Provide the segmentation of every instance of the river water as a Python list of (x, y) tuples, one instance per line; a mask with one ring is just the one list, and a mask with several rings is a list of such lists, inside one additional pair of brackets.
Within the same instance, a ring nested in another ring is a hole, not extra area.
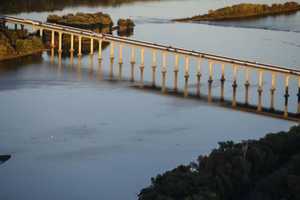
[[(23, 59), (16, 61), (2, 63), (0, 69), (0, 154), (11, 154), (12, 158), (0, 166), (0, 199), (10, 200), (25, 199), (110, 199), (136, 199), (139, 190), (150, 184), (150, 178), (180, 164), (186, 164), (217, 147), (217, 142), (227, 140), (238, 141), (263, 137), (266, 133), (286, 130), (295, 123), (287, 121), (215, 106), (199, 100), (179, 98), (133, 87), (129, 80), (129, 51), (124, 51), (123, 81), (110, 81), (108, 77), (109, 72), (108, 49), (105, 49), (103, 65), (99, 65), (96, 57), (84, 56), (80, 62), (76, 58), (72, 66), (68, 57), (59, 61), (56, 56), (53, 63), (47, 53), (42, 54), (42, 58)], [(229, 0), (225, 1), (195, 0), (174, 0), (170, 1), (139, 2), (117, 6), (82, 6), (66, 7), (62, 10), (50, 12), (58, 14), (73, 12), (91, 12), (102, 11), (110, 14), (115, 21), (120, 17), (131, 17), (137, 24), (133, 38), (176, 46), (250, 60), (281, 65), (299, 70), (300, 62), (300, 13), (281, 17), (261, 19), (247, 23), (243, 22), (235, 22), (219, 25), (171, 23), (169, 19), (204, 13), (208, 10), (243, 1)], [(13, 14), (14, 16), (44, 20), (50, 11)], [(292, 81), (290, 86), (292, 90), (290, 103), (295, 106), (297, 82)], [(150, 81), (150, 56), (146, 60), (145, 79)], [(282, 105), (283, 90), (279, 89), (276, 106)], [(203, 80), (203, 93), (207, 92), (207, 81)], [(229, 87), (224, 95), (231, 98)], [(269, 3), (276, 1), (266, 0), (254, 2)], [(215, 86), (214, 95), (220, 90)], [(295, 111), (296, 107), (291, 105), (291, 111)], [(237, 99), (242, 99), (243, 94), (239, 94)], [(242, 93), (242, 87), (237, 91)]]

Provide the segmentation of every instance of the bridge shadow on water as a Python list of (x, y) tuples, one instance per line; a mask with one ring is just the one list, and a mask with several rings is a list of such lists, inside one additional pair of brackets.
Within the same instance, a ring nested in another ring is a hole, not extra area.
[(201, 94), (189, 94), (186, 98), (184, 95), (184, 91), (174, 91), (173, 89), (169, 89), (164, 93), (161, 92), (162, 88), (158, 86), (146, 85), (142, 88), (138, 85), (133, 85), (131, 87), (137, 90), (141, 90), (141, 91), (154, 93), (158, 95), (166, 95), (178, 98), (197, 101), (203, 103), (207, 103), (207, 104), (212, 106), (216, 106), (228, 109), (250, 113), (264, 116), (269, 117), (285, 120), (293, 121), (295, 122), (299, 122), (300, 115), (295, 113), (289, 112), (288, 112), (286, 117), (285, 115), (285, 111), (277, 110), (269, 108), (264, 107), (263, 106), (259, 112), (258, 110), (258, 106), (245, 103), (238, 102), (237, 101), (235, 105), (233, 105), (233, 101), (228, 99), (222, 99), (218, 97), (210, 97), (209, 95)]
[[(224, 90), (224, 82), (220, 81), (215, 81), (214, 84), (206, 84), (202, 82), (198, 84), (191, 84), (186, 88), (180, 89), (176, 89), (169, 87), (165, 87), (165, 91), (158, 83), (154, 85), (151, 81), (143, 80), (142, 85), (140, 80), (136, 79), (140, 77), (132, 78), (126, 76), (127, 72), (121, 72), (124, 70), (122, 64), (110, 63), (109, 67), (104, 66), (103, 62), (94, 61), (93, 57), (89, 56), (88, 63), (88, 67), (83, 67), (82, 59), (78, 59), (76, 64), (72, 57), (69, 61), (72, 67), (71, 71), (76, 72), (78, 82), (86, 79), (90, 81), (94, 79), (114, 85), (121, 84), (126, 87), (144, 92), (152, 93), (158, 95), (170, 96), (171, 97), (197, 101), (208, 105), (220, 107), (237, 111), (245, 112), (259, 115), (269, 117), (297, 122), (299, 122), (300, 116), (298, 113), (289, 112), (286, 104), (285, 110), (281, 110), (261, 105), (254, 105), (246, 101), (242, 102), (237, 100), (236, 89), (233, 84), (233, 94), (232, 99), (224, 98), (224, 93), (227, 94)], [(58, 64), (57, 68), (60, 75), (65, 71), (70, 72), (69, 68), (63, 66), (61, 58), (59, 55), (57, 60)], [(211, 94), (213, 89), (221, 89), (222, 98)], [(204, 87), (208, 90), (207, 94), (203, 93)], [(248, 93), (248, 89), (246, 89), (246, 96), (250, 96)], [(53, 57), (50, 63), (54, 64)], [(190, 90), (196, 91), (194, 93)], [(251, 86), (255, 88), (255, 85)], [(185, 91), (187, 88), (189, 91)], [(98, 66), (95, 70), (96, 65)]]

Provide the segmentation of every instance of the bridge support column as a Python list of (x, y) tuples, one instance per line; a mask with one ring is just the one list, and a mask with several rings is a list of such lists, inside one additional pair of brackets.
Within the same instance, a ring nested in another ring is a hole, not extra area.
[(110, 42), (110, 58), (113, 59), (114, 59), (114, 42)]
[(162, 93), (166, 93), (166, 81), (167, 65), (167, 57), (166, 52), (162, 52)]
[(82, 36), (78, 36), (78, 57), (81, 57), (82, 55)]
[(175, 54), (175, 59), (174, 74), (174, 91), (177, 92), (178, 90), (178, 80), (179, 64), (179, 55), (177, 54)]
[(249, 92), (250, 82), (249, 77), (250, 79), (250, 73), (249, 68), (246, 68), (245, 81), (245, 105), (248, 105), (249, 103)]
[(73, 53), (74, 51), (74, 36), (72, 33), (70, 36), (70, 53)]
[(134, 51), (136, 51), (134, 46), (132, 46), (131, 49), (131, 81), (133, 82), (135, 79), (135, 64), (136, 60), (135, 55), (136, 52)]
[(90, 40), (90, 54), (93, 55), (94, 53), (94, 40), (92, 37)]
[(257, 111), (261, 112), (262, 110), (262, 101), (263, 85), (263, 71), (261, 70), (259, 70), (259, 74), (258, 85), (258, 102)]
[(197, 80), (196, 95), (199, 96), (200, 96), (200, 88), (201, 74), (201, 65), (202, 61), (201, 58), (199, 58), (198, 63), (196, 76)]
[(270, 109), (273, 110), (274, 110), (275, 105), (275, 101), (274, 97), (275, 99), (276, 84), (276, 74), (274, 71), (272, 74), (271, 86), (270, 93), (271, 98), (270, 96), (270, 102), (271, 100), (270, 105)]
[(102, 39), (98, 40), (98, 58), (101, 62), (102, 58)]
[(221, 68), (221, 80), (220, 78), (221, 84), (221, 92), (220, 99), (222, 103), (224, 100), (224, 91), (225, 79), (226, 81), (225, 76), (225, 65), (226, 64), (222, 63)]
[(209, 77), (208, 81), (209, 85), (208, 92), (208, 101), (209, 103), (212, 102), (212, 91), (213, 75), (213, 63), (214, 65), (213, 61), (208, 61), (209, 67)]
[(284, 99), (285, 97), (284, 112), (284, 117), (287, 118), (288, 116), (288, 106), (289, 90), (289, 75), (286, 75), (285, 80), (285, 92)]
[(236, 107), (237, 104), (236, 99), (237, 82), (237, 67), (235, 64), (233, 67), (233, 83), (232, 85), (233, 89), (233, 93), (232, 106), (235, 107)]
[(214, 65), (213, 61), (209, 61), (209, 78), (208, 82), (213, 82), (213, 63)]
[(185, 70), (184, 76), (185, 80), (184, 91), (184, 97), (187, 97), (188, 95), (188, 91), (189, 87), (188, 89), (189, 74), (189, 58), (187, 55), (185, 58), (185, 68), (184, 72)]
[(62, 32), (58, 32), (59, 36), (59, 45), (58, 52), (61, 53), (62, 53)]
[(144, 49), (145, 48), (141, 48), (140, 54), (141, 58), (140, 69), (140, 87), (143, 88), (144, 86), (144, 65), (145, 67), (144, 62), (144, 52), (145, 54)]
[(122, 44), (119, 44), (119, 80), (122, 80), (122, 73), (123, 59), (123, 48)]
[(55, 32), (56, 31), (52, 30), (51, 35), (51, 48), (55, 48)]
[(156, 83), (156, 73), (157, 61), (156, 54), (156, 50), (152, 50), (152, 87), (155, 87)]
[(39, 34), (42, 39), (43, 36), (43, 28), (40, 28), (39, 30)]

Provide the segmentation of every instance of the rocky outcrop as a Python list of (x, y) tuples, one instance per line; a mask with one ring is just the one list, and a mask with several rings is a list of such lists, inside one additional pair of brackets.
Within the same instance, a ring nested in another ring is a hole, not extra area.
[(128, 19), (119, 19), (117, 23), (118, 25), (117, 30), (118, 28), (118, 35), (123, 36), (129, 36), (133, 34), (134, 29), (135, 25), (133, 21), (134, 20)]
[(186, 166), (180, 166), (175, 169), (157, 177), (152, 179), (152, 185), (142, 190), (139, 195), (139, 200), (224, 200), (280, 200), (284, 199), (289, 200), (296, 200), (300, 199), (300, 136), (300, 126), (291, 128), (289, 132), (281, 132), (274, 134), (269, 134), (257, 141), (246, 141), (241, 143), (225, 142), (219, 143), (220, 147), (212, 151), (210, 155), (206, 156), (199, 156), (198, 161)]
[(288, 3), (280, 4), (272, 4), (271, 6), (264, 4), (258, 4), (244, 3), (231, 6), (215, 10), (211, 10), (208, 14), (194, 16), (189, 18), (184, 18), (172, 20), (175, 21), (183, 22), (188, 21), (219, 21), (238, 20), (250, 18), (262, 17), (272, 15), (276, 15), (292, 13), (296, 12), (300, 10), (300, 5), (296, 2), (286, 2)]
[(0, 165), (7, 161), (11, 158), (11, 155), (0, 155)]
[(35, 36), (30, 35), (24, 30), (16, 30), (0, 29), (0, 61), (24, 56), (38, 53), (44, 50), (44, 46), (42, 40), (39, 38)]

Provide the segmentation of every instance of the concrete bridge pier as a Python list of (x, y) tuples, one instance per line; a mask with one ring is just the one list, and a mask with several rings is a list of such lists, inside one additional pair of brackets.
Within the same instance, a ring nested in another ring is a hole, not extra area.
[(233, 91), (232, 106), (235, 107), (237, 106), (236, 97), (236, 95), (237, 85), (238, 87), (237, 82), (237, 69), (238, 71), (237, 67), (238, 69), (237, 65), (233, 65), (233, 83), (232, 85)]
[(263, 85), (263, 71), (261, 70), (259, 70), (259, 74), (258, 85), (258, 102), (257, 111), (261, 112), (262, 110), (262, 101)]
[(93, 55), (94, 53), (94, 40), (92, 37), (90, 40), (90, 54)]
[(271, 79), (271, 83), (270, 96), (271, 96), (270, 101), (271, 101), (270, 104), (270, 109), (273, 110), (275, 109), (275, 99), (276, 83), (276, 73), (274, 72), (273, 71)]
[(161, 70), (162, 76), (162, 93), (166, 93), (166, 82), (167, 66), (167, 54), (166, 52), (162, 52), (162, 72)]
[(101, 63), (102, 60), (102, 41), (100, 38), (98, 41), (98, 58)]
[(245, 105), (248, 105), (249, 103), (249, 95), (250, 79), (250, 72), (249, 68), (246, 67), (245, 78), (245, 85), (244, 83), (245, 87)]
[(39, 30), (39, 34), (42, 39), (43, 36), (43, 28), (40, 28)]
[(144, 66), (145, 68), (144, 59), (145, 52), (144, 48), (141, 48), (140, 53), (140, 57), (141, 61), (140, 66), (140, 87), (143, 88), (144, 86)]
[(285, 97), (284, 112), (284, 117), (287, 118), (288, 116), (288, 106), (289, 90), (289, 77), (290, 79), (289, 75), (286, 75), (285, 80), (285, 92), (284, 99)]
[(59, 36), (59, 46), (58, 44), (59, 48), (58, 46), (58, 52), (61, 53), (62, 53), (62, 32), (58, 32)]
[(131, 49), (131, 81), (134, 82), (135, 78), (135, 66), (136, 60), (135, 56), (136, 58), (135, 54), (136, 52), (134, 51), (136, 51), (134, 46), (132, 46)]
[(81, 57), (82, 55), (82, 36), (78, 36), (78, 57)]
[(200, 96), (200, 88), (201, 74), (201, 65), (202, 61), (201, 58), (199, 58), (198, 63), (196, 75), (197, 82), (196, 85), (196, 95), (199, 96)]
[(211, 82), (212, 84), (213, 80), (213, 68), (214, 62), (210, 60), (208, 61), (209, 65), (209, 77), (208, 82)]
[(175, 58), (174, 73), (174, 91), (177, 92), (178, 90), (178, 81), (179, 65), (179, 55), (177, 54), (175, 54)]
[(189, 65), (190, 65), (189, 63), (190, 61), (188, 56), (185, 57), (185, 61), (184, 76), (185, 81), (184, 90), (184, 97), (187, 97), (188, 95), (189, 90), (188, 92), (189, 87), (188, 89), (189, 85), (188, 87), (189, 75)]
[(157, 60), (156, 56), (157, 54), (156, 50), (152, 50), (152, 87), (155, 87), (156, 85), (156, 72), (157, 64)]
[(74, 51), (74, 36), (72, 33), (70, 36), (70, 50), (69, 50), (72, 55)]
[(53, 29), (51, 32), (51, 48), (55, 48), (55, 32)]
[(113, 70), (114, 64), (114, 55), (115, 57), (114, 48), (114, 43), (112, 40), (110, 43), (110, 67), (109, 76), (111, 81), (114, 75), (112, 74), (114, 74)]
[(220, 78), (221, 84), (221, 92), (220, 99), (222, 103), (224, 100), (224, 93), (225, 79), (225, 65), (223, 62), (221, 65), (221, 80)]
[(119, 44), (119, 80), (122, 80), (122, 74), (123, 60), (123, 45), (121, 44)]
[(209, 72), (208, 85), (209, 83), (208, 88), (208, 101), (209, 103), (212, 102), (212, 91), (213, 75), (213, 63), (214, 65), (213, 61), (209, 60), (208, 62), (209, 66)]

